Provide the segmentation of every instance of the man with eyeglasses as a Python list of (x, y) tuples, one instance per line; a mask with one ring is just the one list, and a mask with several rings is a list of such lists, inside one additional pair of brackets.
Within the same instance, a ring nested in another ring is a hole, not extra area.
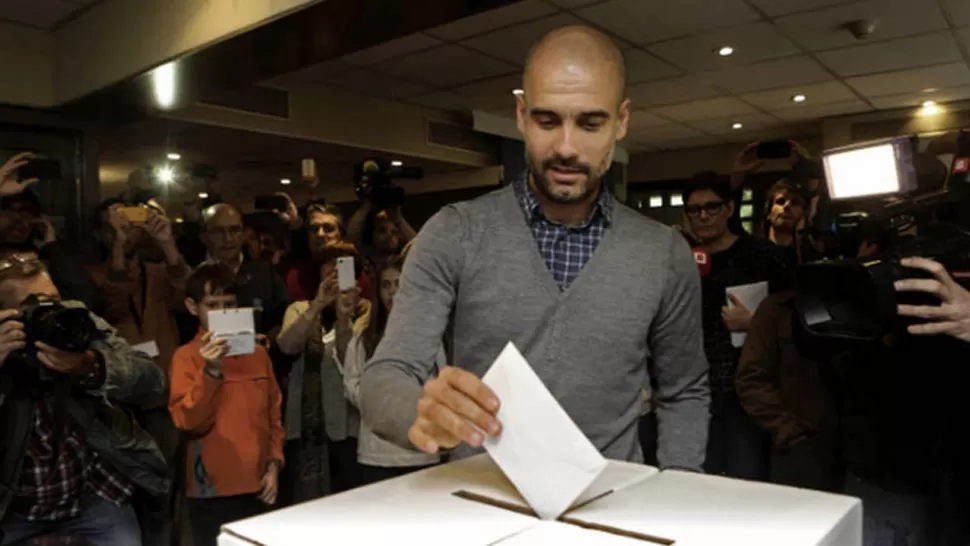
[(710, 473), (748, 479), (768, 479), (763, 433), (743, 410), (735, 390), (735, 377), (741, 352), (732, 342), (732, 332), (747, 332), (755, 309), (747, 309), (739, 299), (727, 295), (727, 288), (766, 281), (771, 293), (789, 288), (793, 279), (792, 268), (780, 250), (772, 244), (744, 233), (731, 232), (730, 222), (735, 212), (735, 201), (728, 177), (711, 172), (703, 172), (695, 175), (683, 192), (684, 207), (692, 236), (710, 255), (710, 272), (702, 280), (703, 327), (705, 351), (710, 366), (711, 418), (705, 470)]
[(291, 301), (290, 295), (283, 280), (270, 263), (246, 260), (243, 253), (244, 235), (243, 215), (235, 206), (225, 203), (220, 203), (207, 208), (202, 215), (202, 229), (201, 238), (207, 249), (207, 262), (218, 262), (226, 265), (236, 272), (239, 289), (237, 296), (240, 307), (255, 307), (255, 325), (258, 333), (266, 335), (273, 341), (281, 326), (284, 313)]
[[(132, 502), (139, 490), (157, 499), (166, 494), (170, 485), (165, 461), (154, 442), (117, 404), (134, 404), (165, 392), (165, 374), (145, 355), (132, 349), (105, 321), (91, 313), (85, 313), (97, 331), (85, 350), (68, 351), (30, 338), (33, 327), (21, 308), (29, 302), (60, 302), (60, 295), (41, 261), (33, 254), (1, 253), (0, 258), (0, 448), (0, 545), (7, 546), (44, 535), (71, 536), (96, 546), (141, 545), (142, 538)], [(84, 309), (80, 302), (65, 301), (62, 305), (69, 309)]]

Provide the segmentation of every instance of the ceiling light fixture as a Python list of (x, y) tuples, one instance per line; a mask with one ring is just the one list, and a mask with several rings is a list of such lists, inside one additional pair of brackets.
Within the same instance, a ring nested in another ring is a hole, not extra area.
[(922, 107), (919, 114), (923, 116), (930, 116), (938, 114), (941, 112), (941, 108), (937, 105), (936, 101), (928, 100), (922, 103)]
[(209, 197), (208, 193), (204, 192), (200, 192), (197, 196), (201, 199), (206, 199)]
[(718, 56), (725, 57), (731, 56), (734, 52), (734, 48), (730, 46), (721, 46), (716, 52)]
[(175, 62), (173, 61), (158, 67), (153, 71), (151, 76), (156, 104), (161, 109), (170, 109), (175, 106), (176, 100), (177, 75)]
[(168, 159), (173, 161), (177, 161), (181, 159), (181, 155), (178, 153), (168, 153), (167, 156)]
[(795, 94), (792, 98), (791, 100), (796, 103), (801, 103), (806, 101), (807, 99), (806, 95), (802, 94)]
[(281, 179), (280, 182), (283, 185), (287, 185), (291, 184), (291, 180), (289, 179), (283, 178), (285, 179)]
[(524, 94), (524, 90), (522, 89), (513, 89), (512, 93), (514, 94), (512, 95), (522, 95)]
[(165, 166), (158, 169), (157, 174), (158, 180), (164, 184), (169, 184), (174, 181), (175, 177), (175, 172), (173, 168), (169, 166)]
[(731, 128), (735, 130), (738, 130), (743, 128), (743, 124), (739, 122), (736, 122), (732, 124)]
[(391, 162), (391, 166), (394, 167), (399, 167), (403, 166), (403, 162), (398, 160), (396, 160)]

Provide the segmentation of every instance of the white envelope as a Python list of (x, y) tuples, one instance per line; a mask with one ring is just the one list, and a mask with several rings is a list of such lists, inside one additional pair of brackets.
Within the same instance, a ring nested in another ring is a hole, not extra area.
[[(736, 296), (753, 315), (763, 300), (767, 298), (769, 286), (767, 281), (762, 281), (756, 283), (734, 286), (726, 288), (726, 294)], [(747, 332), (731, 332), (732, 345), (737, 348), (743, 347), (746, 340)], [(730, 300), (728, 300), (728, 305), (731, 305)]]
[(547, 389), (514, 345), (509, 343), (482, 379), (495, 392), (501, 403), (497, 417), (504, 427), (499, 438), (487, 438), (484, 447), (540, 518), (548, 520), (558, 518), (591, 485), (607, 466), (607, 461), (583, 434)]
[(225, 356), (235, 356), (255, 353), (255, 335), (254, 314), (252, 308), (238, 308), (240, 309), (216, 310), (209, 311), (208, 315), (209, 329), (215, 337), (227, 338), (229, 349)]

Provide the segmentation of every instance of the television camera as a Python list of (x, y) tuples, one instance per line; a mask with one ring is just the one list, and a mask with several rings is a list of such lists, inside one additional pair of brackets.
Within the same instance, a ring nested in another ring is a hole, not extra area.
[(405, 195), (405, 189), (392, 183), (396, 179), (421, 179), (423, 175), (423, 169), (415, 167), (405, 167), (398, 161), (391, 162), (381, 159), (367, 159), (355, 167), (355, 189), (359, 198), (363, 200), (369, 200), (379, 208), (402, 205)]
[(914, 320), (897, 315), (897, 305), (936, 305), (940, 303), (927, 294), (897, 293), (893, 283), (904, 278), (929, 277), (925, 271), (903, 267), (899, 262), (904, 257), (919, 256), (936, 260), (950, 270), (970, 270), (970, 231), (966, 227), (970, 218), (960, 215), (961, 206), (970, 200), (970, 133), (959, 132), (953, 153), (937, 155), (920, 149), (922, 144), (917, 137), (899, 137), (827, 150), (821, 155), (829, 201), (806, 231), (824, 250), (822, 259), (801, 265), (796, 276), (795, 314), (802, 330), (810, 335), (847, 340), (876, 340), (887, 334), (901, 331)]

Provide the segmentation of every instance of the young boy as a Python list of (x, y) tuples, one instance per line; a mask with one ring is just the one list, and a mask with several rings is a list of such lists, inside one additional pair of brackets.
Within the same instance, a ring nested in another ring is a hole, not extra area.
[(225, 357), (228, 347), (226, 339), (215, 337), (208, 331), (208, 312), (236, 308), (235, 275), (226, 265), (208, 264), (199, 267), (188, 280), (186, 286), (186, 307), (200, 321), (200, 331), (195, 339), (177, 350), (172, 361), (169, 410), (177, 427), (189, 434), (186, 457), (187, 468), (186, 481), (190, 524), (195, 546), (215, 545), (222, 524), (258, 515), (277, 501), (279, 471), (282, 465), (284, 431), (281, 420), (281, 393), (273, 373), (272, 363), (265, 349), (257, 345), (255, 354)]

